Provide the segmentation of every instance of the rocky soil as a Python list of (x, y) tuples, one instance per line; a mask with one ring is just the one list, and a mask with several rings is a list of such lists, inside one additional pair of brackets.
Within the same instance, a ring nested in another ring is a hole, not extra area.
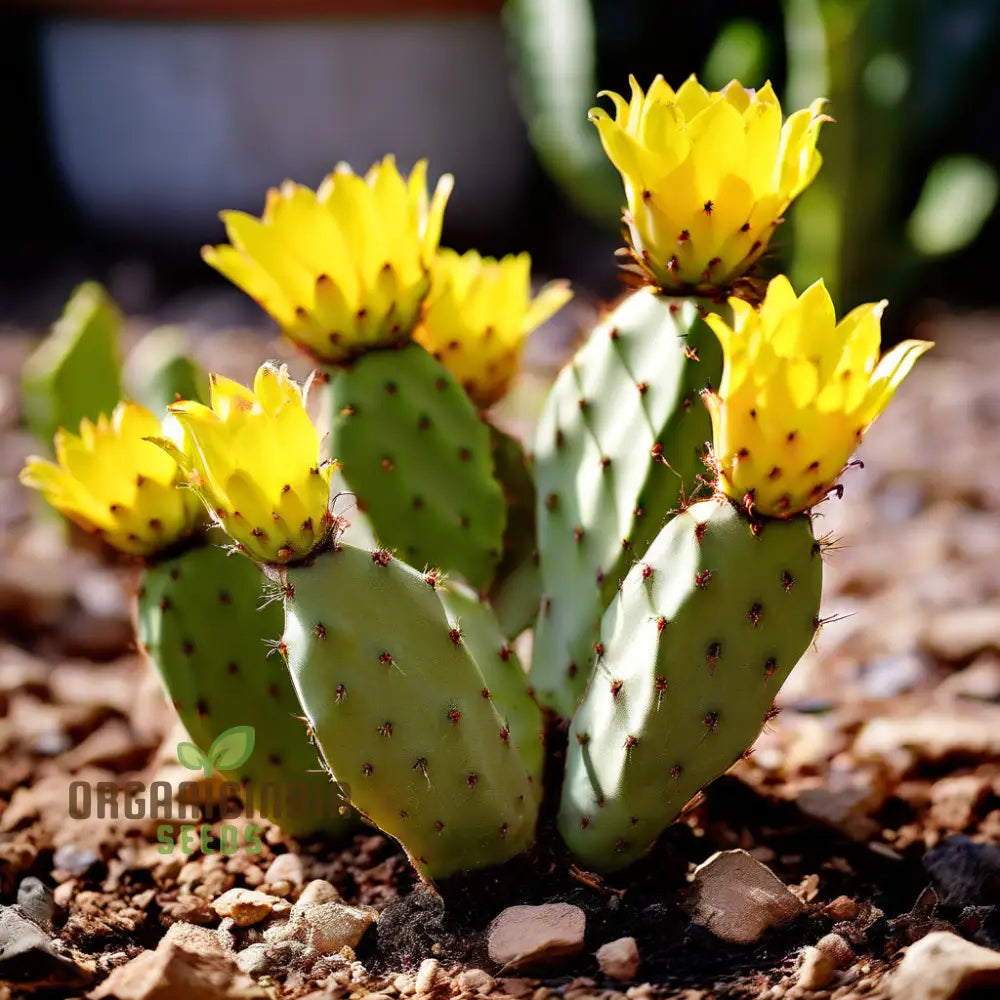
[[(829, 554), (822, 636), (782, 692), (783, 711), (762, 736), (754, 754), (713, 785), (637, 869), (604, 882), (572, 868), (551, 843), (528, 863), (441, 887), (441, 897), (416, 887), (403, 857), (379, 834), (361, 835), (344, 851), (319, 841), (296, 843), (265, 824), (261, 853), (159, 853), (154, 822), (144, 819), (72, 819), (68, 783), (188, 778), (172, 753), (180, 735), (152, 677), (133, 649), (127, 604), (134, 571), (83, 546), (67, 551), (59, 525), (39, 515), (15, 476), (32, 443), (17, 426), (16, 374), (31, 340), (26, 334), (0, 338), (0, 995), (134, 999), (358, 997), (681, 998), (891, 998), (913, 1000), (1000, 996), (1000, 593), (1000, 319), (940, 320), (918, 334), (938, 340), (862, 447), (866, 469), (848, 472), (844, 499), (823, 504), (821, 529), (840, 541)], [(240, 375), (274, 347), (256, 341), (227, 372)], [(205, 352), (227, 359), (236, 338), (213, 340)]]

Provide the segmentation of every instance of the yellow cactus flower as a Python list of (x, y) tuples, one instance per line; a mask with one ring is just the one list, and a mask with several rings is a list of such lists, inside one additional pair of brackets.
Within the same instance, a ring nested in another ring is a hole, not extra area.
[(431, 289), (413, 336), (461, 382), (474, 403), (484, 410), (496, 402), (507, 390), (519, 367), (522, 349), (527, 336), (568, 301), (573, 294), (565, 281), (554, 281), (546, 284), (535, 298), (531, 299), (529, 254), (510, 255), (498, 260), (470, 251), (461, 255), (450, 249), (441, 249), (433, 265)]
[(39, 490), (52, 506), (87, 532), (95, 533), (121, 552), (148, 557), (164, 551), (195, 531), (204, 519), (196, 498), (187, 490), (178, 488), (180, 473), (175, 461), (145, 438), (164, 434), (178, 442), (182, 434), (177, 423), (169, 418), (162, 423), (149, 411), (135, 402), (119, 402), (109, 418), (101, 414), (96, 423), (84, 418), (76, 435), (61, 428), (55, 435), (56, 463), (36, 456), (29, 457), (19, 476), (24, 485)]
[(175, 456), (212, 517), (251, 558), (264, 563), (286, 563), (302, 559), (327, 541), (334, 521), (329, 512), (330, 479), (333, 466), (319, 463), (319, 435), (307, 412), (301, 388), (288, 375), (286, 367), (266, 363), (257, 370), (252, 390), (220, 375), (211, 375), (210, 406), (188, 400), (175, 403), (168, 408), (187, 433), (183, 453), (167, 441), (158, 442)]
[(635, 262), (662, 288), (672, 292), (718, 294), (749, 273), (762, 254), (789, 203), (811, 182), (822, 162), (815, 145), (821, 124), (832, 119), (821, 113), (822, 99), (791, 115), (783, 124), (780, 104), (769, 82), (757, 91), (745, 89), (735, 79), (719, 92), (707, 91), (692, 74), (676, 92), (658, 75), (646, 94), (631, 76), (631, 100), (605, 90), (615, 107), (614, 119), (602, 108), (591, 109), (589, 118), (598, 128), (605, 151), (623, 178), (627, 204), (624, 218)]
[(723, 345), (724, 369), (719, 391), (703, 393), (711, 415), (720, 489), (729, 496), (764, 515), (784, 517), (806, 509), (823, 499), (834, 486), (868, 427), (882, 413), (913, 364), (933, 344), (909, 339), (879, 358), (881, 336), (880, 319), (887, 302), (862, 304), (837, 323), (833, 303), (821, 279), (797, 298), (787, 277), (779, 276), (771, 280), (759, 312), (740, 299), (730, 298), (734, 327), (714, 313), (705, 317)]
[(203, 247), (202, 258), (249, 295), (274, 318), (286, 335), (320, 362), (337, 363), (374, 348), (390, 346), (408, 340), (429, 286), (429, 267), (439, 243), (444, 208), (452, 186), (451, 175), (442, 176), (430, 201), (427, 196), (426, 161), (418, 162), (406, 180), (401, 176), (391, 155), (386, 157), (361, 178), (342, 162), (315, 191), (289, 181), (269, 191), (261, 219), (234, 210), (221, 213), (231, 245)]

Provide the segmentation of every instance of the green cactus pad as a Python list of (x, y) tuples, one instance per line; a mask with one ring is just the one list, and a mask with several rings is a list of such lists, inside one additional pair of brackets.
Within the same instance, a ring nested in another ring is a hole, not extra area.
[(531, 680), (540, 702), (568, 716), (587, 687), (601, 615), (628, 569), (646, 548), (675, 509), (698, 489), (706, 443), (711, 439), (711, 423), (698, 392), (709, 384), (718, 385), (722, 362), (717, 338), (701, 319), (695, 300), (670, 299), (645, 288), (627, 297), (595, 330), (555, 382), (539, 420), (533, 446), (538, 505), (538, 539), (543, 597), (536, 627)]
[(755, 535), (745, 516), (727, 499), (715, 498), (694, 504), (668, 524), (630, 572), (602, 621), (596, 666), (590, 685), (571, 727), (558, 829), (583, 866), (602, 873), (617, 870), (635, 861), (699, 790), (737, 761), (757, 738), (781, 685), (815, 635), (821, 590), (822, 558), (806, 514), (784, 521), (766, 520)]
[[(429, 879), (503, 862), (531, 846), (538, 808), (538, 789), (519, 754), (504, 716), (509, 713), (497, 703), (477, 660), (478, 640), (468, 639), (443, 602), (436, 573), (420, 573), (383, 550), (368, 551), (344, 545), (319, 556), (312, 565), (285, 570), (286, 621), (283, 641), (293, 681), (331, 774), (349, 791), (352, 803), (376, 825), (402, 843), (420, 874)], [(487, 642), (491, 658), (496, 644)]]
[(501, 487), (494, 476), (489, 433), (462, 389), (446, 369), (420, 346), (413, 343), (401, 350), (376, 351), (363, 356), (348, 369), (330, 371), (331, 433), (330, 452), (341, 464), (346, 479), (381, 542), (414, 567), (433, 566), (462, 573), (476, 589), (486, 589), (501, 555), (505, 510)]
[(238, 726), (252, 726), (255, 732), (254, 753), (238, 770), (220, 772), (226, 780), (249, 783), (264, 799), (251, 794), (260, 811), (293, 835), (321, 832), (340, 838), (356, 829), (357, 818), (349, 820), (337, 812), (337, 797), (312, 745), (291, 681), (280, 656), (267, 654), (282, 632), (283, 617), (280, 599), (261, 607), (264, 576), (252, 562), (211, 544), (154, 564), (146, 570), (138, 599), (138, 636), (189, 736), (205, 755), (222, 733)]
[(536, 502), (535, 488), (524, 449), (516, 439), (490, 425), (491, 439), (496, 476), (501, 485), (507, 509), (507, 520), (503, 537), (503, 554), (489, 592), (489, 599), (504, 635), (514, 637), (532, 625), (537, 614), (541, 593), (541, 582), (535, 538)]
[(88, 281), (77, 288), (67, 303), (60, 319), (53, 325), (50, 333), (25, 363), (22, 376), (22, 393), (25, 423), (40, 440), (49, 443), (60, 426), (75, 432), (83, 418), (94, 420), (101, 414), (110, 415), (121, 396), (119, 345), (121, 314), (102, 286)]
[(544, 762), (544, 721), (541, 709), (529, 694), (525, 670), (519, 658), (507, 640), (496, 615), (471, 589), (449, 580), (439, 585), (440, 596), (452, 626), (460, 629), (464, 641), (480, 669), (498, 712), (510, 731), (512, 743), (517, 749), (532, 782), (541, 796)]

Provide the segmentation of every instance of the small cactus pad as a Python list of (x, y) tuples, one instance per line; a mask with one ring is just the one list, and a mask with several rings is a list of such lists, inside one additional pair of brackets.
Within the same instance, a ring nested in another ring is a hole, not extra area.
[(138, 342), (129, 354), (124, 367), (124, 379), (129, 395), (158, 415), (178, 399), (208, 402), (208, 376), (189, 353), (189, 343), (185, 330), (175, 327), (163, 327), (151, 331)]
[(627, 571), (656, 535), (672, 512), (698, 488), (706, 444), (711, 438), (710, 419), (698, 393), (709, 384), (718, 385), (722, 356), (715, 336), (700, 317), (694, 300), (670, 299), (645, 288), (627, 297), (595, 330), (555, 382), (539, 420), (533, 446), (537, 494), (538, 538), (543, 595), (536, 629), (531, 680), (541, 703), (569, 716), (586, 687), (601, 615)]
[(478, 589), (487, 588), (500, 557), (506, 513), (500, 485), (494, 476), (489, 433), (462, 389), (445, 368), (418, 345), (411, 344), (401, 350), (374, 351), (362, 357), (346, 370), (329, 370), (332, 420), (330, 451), (342, 466), (344, 476), (382, 543), (415, 567), (436, 566), (460, 572)]
[[(527, 849), (532, 844), (538, 807), (538, 788), (516, 748), (507, 707), (496, 704), (487, 677), (492, 670), (479, 668), (479, 629), (461, 615), (450, 614), (441, 595), (439, 574), (414, 570), (384, 550), (369, 551), (344, 545), (319, 556), (312, 565), (285, 571), (286, 622), (283, 640), (293, 681), (331, 774), (349, 791), (352, 803), (376, 825), (402, 843), (422, 877), (429, 879), (500, 863)], [(488, 637), (488, 659), (494, 656), (496, 642)]]
[(292, 835), (323, 832), (338, 838), (351, 833), (358, 822), (339, 815), (336, 791), (320, 766), (284, 663), (277, 654), (268, 656), (270, 646), (281, 634), (283, 619), (280, 599), (261, 607), (264, 576), (247, 558), (229, 555), (219, 546), (207, 545), (150, 566), (145, 573), (138, 600), (138, 637), (193, 742), (206, 754), (218, 735), (235, 726), (252, 726), (255, 731), (254, 753), (236, 772), (221, 772), (227, 780), (250, 783), (251, 797), (259, 810)]
[(88, 281), (77, 288), (67, 303), (61, 317), (53, 326), (49, 335), (24, 364), (22, 379), (22, 393), (25, 421), (30, 430), (42, 441), (50, 442), (58, 428), (76, 429), (84, 417), (95, 421), (101, 414), (110, 415), (121, 396), (119, 348), (121, 314), (102, 286)]
[(541, 580), (535, 543), (536, 499), (534, 484), (524, 449), (516, 439), (490, 425), (496, 476), (502, 487), (507, 510), (507, 521), (503, 537), (503, 554), (489, 592), (490, 602), (505, 636), (514, 637), (532, 625), (537, 614), (541, 592)]
[(602, 621), (596, 663), (589, 689), (572, 722), (559, 823), (560, 834), (583, 866), (600, 873), (617, 870), (636, 860), (700, 789), (726, 770), (750, 748), (768, 717), (778, 689), (816, 634), (823, 561), (807, 516), (760, 523), (755, 534), (744, 514), (726, 499), (715, 498), (694, 504), (668, 524), (628, 575)]

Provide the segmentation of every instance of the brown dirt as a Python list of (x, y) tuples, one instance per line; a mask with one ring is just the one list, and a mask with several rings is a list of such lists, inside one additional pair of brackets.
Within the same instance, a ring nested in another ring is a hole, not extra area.
[[(506, 904), (563, 900), (582, 906), (588, 917), (585, 953), (543, 980), (501, 979), (492, 996), (607, 995), (746, 998), (879, 996), (902, 947), (941, 927), (993, 948), (1000, 948), (1000, 871), (989, 848), (1000, 840), (1000, 408), (994, 380), (1000, 357), (995, 319), (942, 322), (919, 334), (938, 341), (864, 445), (865, 470), (847, 474), (845, 500), (824, 505), (824, 528), (842, 540), (829, 557), (823, 615), (836, 616), (782, 693), (783, 711), (761, 738), (753, 756), (720, 780), (639, 866), (600, 885), (574, 872), (550, 840), (529, 861), (442, 885), (440, 897), (417, 888), (402, 856), (380, 835), (361, 836), (345, 851), (317, 841), (298, 843), (268, 826), (261, 855), (160, 855), (149, 820), (73, 820), (67, 810), (67, 781), (176, 776), (174, 719), (132, 645), (125, 598), (131, 571), (83, 548), (67, 553), (55, 522), (36, 519), (15, 475), (31, 443), (16, 426), (16, 381), (28, 338), (0, 338), (0, 633), (0, 903), (13, 903), (22, 878), (33, 874), (56, 891), (52, 932), (93, 975), (91, 984), (47, 990), (41, 996), (83, 996), (117, 967), (157, 944), (172, 923), (221, 924), (209, 904), (231, 886), (260, 887), (272, 858), (289, 850), (301, 854), (306, 879), (328, 879), (347, 901), (375, 905), (382, 919), (356, 950), (361, 967), (325, 962), (289, 967), (263, 983), (273, 997), (404, 995), (421, 960), (437, 957), (445, 973), (440, 996), (459, 994), (458, 972), (473, 965), (497, 976), (486, 955), (484, 930)], [(806, 917), (750, 947), (729, 946), (689, 923), (680, 905), (690, 867), (719, 849), (749, 849), (809, 904)], [(831, 930), (841, 933), (856, 954), (825, 989), (807, 994), (795, 986), (797, 953)], [(623, 934), (636, 937), (643, 963), (637, 984), (618, 984), (602, 978), (592, 952)], [(257, 929), (222, 928), (238, 945), (260, 940)], [(0, 983), (0, 998), (24, 994)]]

